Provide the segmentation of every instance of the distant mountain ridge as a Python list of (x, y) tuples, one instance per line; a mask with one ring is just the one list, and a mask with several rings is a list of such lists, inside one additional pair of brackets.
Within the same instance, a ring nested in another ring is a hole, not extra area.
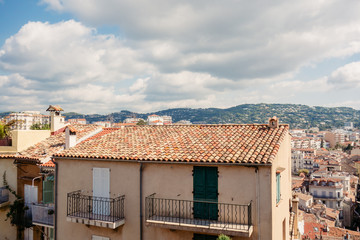
[(261, 123), (266, 123), (269, 117), (276, 116), (279, 118), (281, 123), (289, 124), (291, 128), (304, 128), (319, 127), (321, 130), (333, 127), (342, 127), (345, 122), (354, 122), (355, 127), (360, 127), (360, 111), (349, 107), (321, 107), (317, 106), (313, 107), (297, 104), (244, 104), (225, 109), (213, 108), (201, 108), (197, 109), (187, 108), (177, 108), (158, 111), (145, 114), (123, 110), (119, 112), (115, 112), (107, 115), (93, 114), (86, 115), (72, 112), (62, 114), (68, 118), (86, 118), (89, 122), (102, 121), (122, 122), (129, 117), (137, 117), (146, 119), (148, 115), (154, 114), (159, 115), (167, 115), (172, 116), (174, 122), (182, 120), (188, 120), (195, 124), (220, 124), (233, 123), (238, 124)]

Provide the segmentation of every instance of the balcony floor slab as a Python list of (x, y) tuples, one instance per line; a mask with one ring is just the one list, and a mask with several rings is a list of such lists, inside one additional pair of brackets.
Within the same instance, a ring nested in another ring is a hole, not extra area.
[(251, 237), (253, 230), (253, 226), (251, 226), (240, 224), (223, 223), (215, 221), (204, 220), (196, 219), (178, 218), (172, 217), (152, 216), (152, 217), (146, 220), (146, 225), (151, 226), (165, 228), (181, 230), (197, 232), (209, 233), (218, 234), (222, 233), (234, 236), (247, 237)]
[[(95, 226), (108, 228), (112, 229), (116, 229), (116, 228), (125, 224), (125, 219), (119, 219), (115, 221), (113, 221), (109, 220), (113, 217), (109, 216), (106, 216), (92, 213), (90, 214), (86, 213), (90, 216), (88, 217), (81, 217), (85, 214), (83, 213), (73, 213), (72, 215), (68, 215), (67, 217), (67, 221), (76, 223), (80, 223), (82, 224)], [(103, 220), (97, 220), (101, 218)]]

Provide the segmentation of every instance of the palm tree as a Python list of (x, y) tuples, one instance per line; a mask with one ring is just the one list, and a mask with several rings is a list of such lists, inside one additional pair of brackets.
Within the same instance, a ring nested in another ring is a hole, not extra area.
[(10, 135), (11, 127), (13, 125), (15, 125), (16, 121), (14, 120), (12, 120), (7, 123), (5, 122), (1, 122), (0, 120), (0, 139), (9, 139)]

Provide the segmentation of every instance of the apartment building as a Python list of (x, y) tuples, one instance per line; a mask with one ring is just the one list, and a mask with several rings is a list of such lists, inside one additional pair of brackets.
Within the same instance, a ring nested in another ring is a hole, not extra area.
[(168, 125), (172, 124), (172, 118), (173, 117), (164, 115), (165, 116), (160, 116), (153, 114), (154, 115), (149, 115), (147, 119), (148, 125)]
[(9, 193), (8, 189), (4, 186), (3, 179), (4, 176), (8, 184), (11, 189), (16, 190), (17, 186), (17, 170), (13, 163), (13, 155), (3, 154), (0, 153), (0, 175), (1, 179), (0, 184), (0, 230), (1, 228), (0, 235), (0, 239), (15, 240), (17, 235), (17, 231), (16, 227), (12, 226), (9, 220), (5, 221), (7, 218), (7, 213), (9, 209), (8, 206), (15, 200), (15, 196)]
[(77, 124), (75, 123), (82, 124), (86, 124), (87, 123), (86, 119), (82, 118), (77, 118), (75, 119), (68, 119), (67, 122), (71, 124), (75, 124), (73, 123)]
[(17, 121), (14, 123), (16, 124), (11, 127), (12, 129), (23, 130), (30, 130), (30, 129), (32, 125), (37, 123), (42, 125), (49, 124), (49, 116), (47, 115), (43, 115), (38, 111), (24, 111), (22, 112), (9, 114), (5, 119), (7, 123), (14, 120)]
[(341, 180), (332, 178), (315, 178), (310, 181), (309, 188), (309, 192), (313, 195), (314, 201), (318, 201), (319, 200), (324, 203), (327, 207), (335, 209), (340, 210), (340, 216), (342, 216), (342, 210), (344, 197), (343, 192), (343, 185), (341, 184)]
[[(0, 155), (0, 173), (6, 172), (6, 177), (12, 190), (16, 191), (17, 195), (24, 199), (25, 204), (27, 208), (23, 217), (26, 226), (25, 230), (11, 226), (9, 221), (5, 221), (6, 215), (9, 210), (7, 206), (14, 201), (15, 196), (11, 194), (1, 185), (0, 190), (1, 201), (0, 218), (0, 229), (10, 229), (6, 232), (0, 231), (0, 239), (50, 239), (54, 239), (54, 218), (55, 214), (54, 209), (54, 168), (50, 160), (52, 155), (57, 152), (60, 152), (71, 146), (75, 146), (77, 142), (82, 141), (88, 137), (99, 132), (103, 128), (96, 125), (73, 124), (65, 127), (61, 120), (61, 114), (56, 112), (62, 108), (50, 106), (52, 127), (51, 131), (38, 130), (18, 131), (22, 133), (30, 132), (27, 136), (23, 134), (21, 140), (27, 142), (21, 144), (17, 152), (10, 155)], [(5, 195), (8, 201), (4, 203)], [(72, 132), (77, 131), (76, 137)]]
[(291, 200), (290, 143), (289, 126), (278, 124), (277, 118), (272, 118), (267, 125), (222, 125), (154, 126), (125, 126), (121, 128), (108, 128), (69, 149), (55, 154), (53, 158), (56, 164), (56, 216), (55, 233), (58, 239), (195, 239), (215, 239), (218, 234), (223, 233), (232, 236), (233, 240), (246, 239), (289, 239), (290, 227), (290, 204)]
[(24, 229), (24, 239), (42, 239), (46, 236), (53, 240), (54, 234), (53, 230), (55, 213), (54, 204), (54, 166), (50, 160), (52, 155), (74, 146), (85, 139), (99, 132), (103, 128), (99, 126), (88, 124), (74, 124), (58, 129), (53, 129), (52, 134), (50, 137), (24, 150), (14, 157), (14, 163), (18, 166), (17, 176), (18, 180), (17, 185), (18, 194), (23, 197), (29, 209), (24, 216), (33, 227)]
[(305, 152), (297, 149), (292, 149), (291, 154), (292, 168), (292, 172), (295, 174), (297, 174), (299, 170), (304, 169), (305, 169), (309, 170), (310, 174), (313, 170), (313, 165), (314, 163), (313, 158), (312, 156), (308, 156)]

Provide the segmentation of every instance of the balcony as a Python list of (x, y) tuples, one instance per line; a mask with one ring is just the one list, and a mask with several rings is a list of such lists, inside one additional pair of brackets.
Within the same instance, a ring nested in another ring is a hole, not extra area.
[(173, 229), (214, 234), (224, 234), (233, 236), (250, 237), (253, 231), (252, 218), (251, 214), (252, 203), (244, 205), (221, 203), (205, 201), (199, 201), (171, 199), (157, 198), (153, 194), (145, 198), (145, 206), (146, 224), (150, 226)]
[(42, 226), (49, 227), (53, 227), (54, 225), (54, 205), (52, 204), (36, 204), (31, 206), (32, 210), (32, 224)]
[(115, 229), (125, 223), (124, 210), (124, 206), (125, 196), (120, 196), (116, 198), (106, 198), (89, 196), (81, 194), (81, 190), (73, 192), (67, 194), (67, 221), (108, 228)]
[(342, 196), (332, 196), (322, 195), (316, 194), (318, 195), (313, 195), (313, 199), (314, 198), (322, 200), (339, 200), (337, 201), (343, 200), (344, 197)]
[(9, 192), (7, 188), (5, 187), (0, 187), (0, 208), (3, 207), (4, 207), (10, 204), (9, 201)]

